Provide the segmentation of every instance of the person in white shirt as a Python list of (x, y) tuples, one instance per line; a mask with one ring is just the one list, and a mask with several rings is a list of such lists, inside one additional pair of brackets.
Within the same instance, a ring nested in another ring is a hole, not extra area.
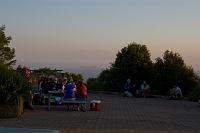
[(147, 81), (143, 81), (143, 84), (141, 86), (141, 92), (143, 97), (147, 97), (150, 96), (150, 86), (145, 82)]
[(141, 90), (146, 90), (150, 89), (150, 87), (146, 82), (145, 80), (141, 86)]
[(182, 97), (182, 92), (179, 86), (176, 86), (175, 92), (176, 98), (178, 98)]

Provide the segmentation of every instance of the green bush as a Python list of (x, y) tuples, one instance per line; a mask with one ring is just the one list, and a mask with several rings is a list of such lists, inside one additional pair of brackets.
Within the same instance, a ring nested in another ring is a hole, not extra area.
[(21, 74), (14, 71), (15, 70), (10, 69), (3, 65), (0, 65), (0, 103), (8, 103), (13, 102), (16, 98), (17, 96), (21, 96), (25, 98), (26, 99), (30, 98), (30, 95), (31, 85), (28, 81), (28, 80), (24, 78)]
[(194, 87), (189, 96), (190, 98), (190, 100), (194, 101), (198, 101), (200, 98), (200, 83), (195, 87)]

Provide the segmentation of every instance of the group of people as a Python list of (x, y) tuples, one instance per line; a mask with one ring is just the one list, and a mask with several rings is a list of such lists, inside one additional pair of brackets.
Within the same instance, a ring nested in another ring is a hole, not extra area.
[(135, 84), (131, 83), (131, 79), (127, 79), (127, 80), (123, 88), (123, 95), (129, 97), (135, 96), (138, 97), (150, 97), (151, 95), (150, 86), (145, 82), (147, 81), (143, 81), (143, 82), (140, 87), (141, 88), (136, 88)]
[(42, 77), (39, 83), (39, 88), (41, 95), (46, 94), (47, 94), (51, 91), (55, 91), (59, 92), (64, 95), (62, 96), (57, 96), (55, 100), (59, 103), (61, 103), (62, 100), (85, 100), (87, 96), (87, 88), (83, 81), (79, 81), (78, 83), (75, 83), (71, 77), (69, 79), (65, 78), (62, 80), (63, 79), (51, 78)]
[(176, 86), (173, 86), (172, 90), (171, 88), (170, 91), (169, 99), (178, 99), (182, 97), (182, 95), (183, 97), (182, 92), (179, 86), (178, 85), (174, 85)]
[[(127, 79), (127, 80), (123, 88), (123, 96), (130, 97), (134, 96), (137, 97), (151, 97), (152, 95), (150, 90), (150, 86), (145, 82), (147, 81), (143, 81), (143, 82), (140, 86), (139, 88), (136, 88), (135, 84), (131, 83), (131, 79)], [(169, 94), (169, 99), (179, 99), (183, 96), (182, 93), (182, 92), (179, 86), (177, 84), (175, 87), (174, 85), (172, 89), (170, 89)]]

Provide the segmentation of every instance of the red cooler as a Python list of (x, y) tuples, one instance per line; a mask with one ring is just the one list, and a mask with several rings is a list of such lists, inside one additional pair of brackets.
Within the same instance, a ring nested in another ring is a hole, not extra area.
[(101, 101), (99, 100), (94, 100), (90, 101), (90, 110), (93, 111), (100, 111), (101, 107)]

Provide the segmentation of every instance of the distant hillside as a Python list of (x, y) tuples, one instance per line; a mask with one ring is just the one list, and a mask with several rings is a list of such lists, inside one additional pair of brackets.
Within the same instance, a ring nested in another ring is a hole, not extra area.
[(103, 69), (104, 68), (92, 67), (75, 67), (73, 68), (67, 68), (62, 71), (64, 71), (76, 73), (79, 73), (83, 75), (84, 79), (84, 80), (88, 80), (87, 79), (92, 77), (93, 78), (97, 77)]

